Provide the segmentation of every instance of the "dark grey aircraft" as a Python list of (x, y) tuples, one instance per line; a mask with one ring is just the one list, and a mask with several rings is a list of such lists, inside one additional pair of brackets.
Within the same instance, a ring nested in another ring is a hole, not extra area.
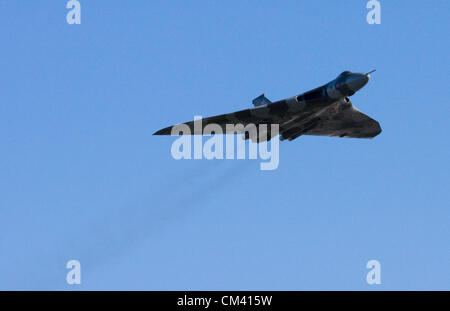
[[(270, 133), (270, 124), (279, 124), (280, 140), (293, 140), (302, 135), (310, 135), (357, 138), (372, 138), (381, 133), (381, 127), (377, 121), (364, 114), (354, 107), (349, 98), (368, 83), (372, 71), (366, 74), (362, 73), (353, 73), (349, 71), (344, 71), (337, 78), (322, 86), (294, 97), (272, 102), (263, 94), (253, 100), (254, 108), (247, 109), (235, 112), (202, 119), (202, 126), (199, 130), (194, 128), (194, 121), (185, 123), (191, 130), (190, 134), (201, 135), (204, 127), (209, 124), (218, 124), (226, 134), (241, 134), (235, 130), (231, 132), (227, 131), (226, 124), (241, 124), (245, 126), (249, 124), (268, 124), (268, 133), (253, 134), (243, 131), (245, 140), (249, 138), (257, 142), (269, 140), (277, 134)], [(174, 125), (155, 132), (154, 135), (170, 135)]]

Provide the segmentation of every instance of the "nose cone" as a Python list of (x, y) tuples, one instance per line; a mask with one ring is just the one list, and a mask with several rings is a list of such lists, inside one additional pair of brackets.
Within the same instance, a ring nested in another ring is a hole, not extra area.
[(348, 77), (346, 82), (349, 88), (354, 92), (358, 91), (360, 89), (365, 86), (368, 82), (370, 78), (370, 75), (366, 74), (359, 73), (356, 73), (352, 74)]

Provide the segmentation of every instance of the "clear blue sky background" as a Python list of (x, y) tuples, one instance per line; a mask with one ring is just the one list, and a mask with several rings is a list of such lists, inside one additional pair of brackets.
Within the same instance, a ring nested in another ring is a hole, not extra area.
[[(389, 290), (450, 289), (449, 104), (449, 1), (382, 1), (382, 25), (366, 24), (366, 1), (170, 1), (82, 1), (82, 25), (67, 25), (65, 1), (0, 1), (0, 6), (0, 90), (0, 289), (86, 289), (213, 290), (217, 289), (266, 290)], [(276, 171), (259, 171), (259, 160), (231, 161), (173, 160), (169, 151), (174, 138), (151, 136), (154, 131), (171, 124), (192, 119), (194, 115), (210, 116), (251, 107), (251, 100), (264, 92), (272, 100), (292, 96), (328, 82), (344, 70), (365, 72), (377, 68), (369, 84), (351, 99), (356, 107), (380, 122), (384, 132), (373, 140), (342, 139), (304, 136), (292, 142), (280, 142), (280, 165)], [(82, 264), (82, 285), (66, 285), (66, 261), (77, 258)], [(371, 286), (366, 283), (366, 263), (373, 258), (381, 262), (382, 285)]]

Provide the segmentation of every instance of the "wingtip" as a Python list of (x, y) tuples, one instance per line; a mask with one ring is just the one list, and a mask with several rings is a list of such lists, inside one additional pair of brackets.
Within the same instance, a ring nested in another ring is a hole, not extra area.
[(372, 133), (370, 138), (373, 138), (379, 135), (380, 133), (381, 135), (382, 129), (378, 121), (376, 121), (376, 125), (374, 130), (373, 133)]
[(168, 127), (157, 131), (154, 133), (152, 134), (155, 135), (169, 135), (171, 132), (171, 128), (173, 127)]

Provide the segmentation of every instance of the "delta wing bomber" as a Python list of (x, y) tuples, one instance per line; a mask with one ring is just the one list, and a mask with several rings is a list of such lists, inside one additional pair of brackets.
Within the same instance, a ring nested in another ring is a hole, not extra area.
[[(364, 114), (354, 107), (349, 98), (368, 83), (372, 71), (368, 73), (353, 73), (349, 71), (344, 71), (337, 78), (322, 86), (293, 97), (273, 102), (266, 98), (263, 94), (253, 100), (254, 107), (236, 112), (201, 119), (201, 127), (194, 126), (194, 121), (183, 123), (189, 127), (191, 135), (202, 135), (205, 127), (210, 124), (217, 124), (222, 130), (224, 134), (244, 134), (243, 138), (258, 142), (269, 140), (280, 133), (280, 139), (291, 141), (303, 135), (361, 138), (372, 138), (381, 133), (381, 127), (377, 121)], [(245, 129), (248, 124), (261, 125), (266, 124), (267, 131), (262, 135), (261, 131), (252, 132)], [(175, 126), (171, 126), (158, 131), (153, 135), (171, 135)], [(271, 124), (277, 124), (279, 128), (279, 133), (271, 133)], [(244, 125), (240, 127), (231, 127), (226, 125), (240, 125)]]

